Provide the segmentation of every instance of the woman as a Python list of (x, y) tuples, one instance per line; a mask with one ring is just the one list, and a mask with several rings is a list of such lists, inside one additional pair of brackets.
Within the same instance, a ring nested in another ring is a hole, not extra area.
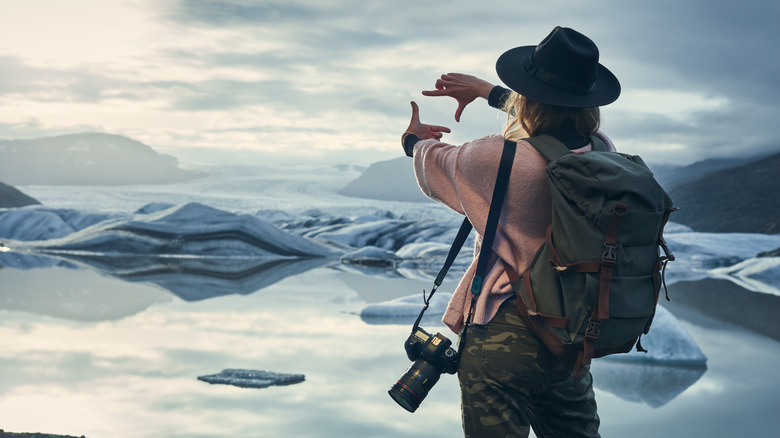
[(590, 39), (569, 28), (556, 27), (539, 45), (518, 47), (508, 51), (499, 58), (496, 65), (498, 75), (511, 91), (471, 76), (455, 73), (444, 75), (436, 83), (436, 90), (424, 91), (426, 96), (451, 96), (459, 102), (455, 117), (458, 122), (465, 107), (478, 97), (486, 98), (490, 105), (507, 111), (507, 124), (502, 136), (490, 135), (457, 147), (439, 141), (448, 128), (420, 123), (418, 106), (412, 101), (412, 121), (401, 139), (406, 153), (414, 158), (414, 169), (421, 189), (427, 196), (467, 216), (477, 231), (475, 258), (454, 293), (443, 320), (455, 333), (460, 333), (472, 304), (470, 289), (486, 223), (504, 138), (518, 142), (506, 197), (494, 243), (491, 264), (476, 302), (458, 370), (462, 399), (463, 426), (466, 437), (528, 436), (531, 426), (538, 437), (598, 437), (599, 423), (590, 372), (586, 369), (578, 378), (571, 375), (575, 364), (557, 359), (524, 324), (516, 312), (507, 266), (524, 273), (544, 239), (547, 227), (551, 222), (551, 197), (545, 173), (546, 160), (522, 138), (550, 134), (575, 153), (592, 150), (590, 135), (597, 135), (614, 151), (612, 143), (598, 131), (600, 120), (599, 106), (613, 102), (620, 95), (620, 85), (616, 77), (598, 62), (598, 49)]

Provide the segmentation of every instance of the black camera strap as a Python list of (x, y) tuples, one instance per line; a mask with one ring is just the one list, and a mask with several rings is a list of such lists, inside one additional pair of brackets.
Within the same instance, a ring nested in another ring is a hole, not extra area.
[(468, 218), (464, 218), (459, 230), (452, 244), (444, 264), (436, 278), (429, 294), (426, 296), (425, 291), (423, 291), (423, 296), (424, 306), (417, 318), (412, 329), (413, 334), (418, 328), (421, 320), (430, 303), (431, 298), (443, 281), (449, 269), (452, 265), (455, 259), (459, 253), (473, 227)]
[[(469, 312), (461, 339), (459, 353), (465, 341), (467, 328), (471, 321), (473, 309), (478, 295), (481, 291), (482, 286), (492, 252), (492, 247), (508, 185), (512, 164), (518, 143), (505, 139), (489, 210), (485, 231), (477, 264), (476, 272), (471, 286), (472, 298)], [(444, 265), (437, 276), (430, 293), (426, 296), (423, 290), (424, 306), (416, 320), (412, 330), (413, 334), (417, 329), (424, 313), (428, 309), (432, 296), (441, 284), (448, 271), (461, 249), (473, 227), (469, 220), (465, 217), (451, 247)]]

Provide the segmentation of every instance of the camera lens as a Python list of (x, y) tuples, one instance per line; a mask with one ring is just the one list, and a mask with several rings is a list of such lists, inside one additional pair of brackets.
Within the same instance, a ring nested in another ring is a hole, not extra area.
[(417, 359), (388, 392), (391, 397), (402, 407), (410, 412), (414, 412), (427, 395), (429, 391), (435, 384), (439, 380), (440, 374), (437, 369), (425, 360)]

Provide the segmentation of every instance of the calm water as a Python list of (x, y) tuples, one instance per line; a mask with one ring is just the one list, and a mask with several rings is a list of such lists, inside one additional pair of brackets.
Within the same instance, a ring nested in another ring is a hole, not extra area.
[[(98, 437), (327, 437), (395, 437), (400, 436), (451, 437), (461, 435), (457, 384), (454, 376), (444, 376), (414, 415), (396, 406), (385, 392), (409, 365), (401, 345), (410, 330), (407, 324), (383, 325), (368, 323), (355, 314), (367, 303), (409, 294), (428, 285), (410, 280), (370, 277), (331, 268), (317, 268), (247, 295), (228, 295), (189, 303), (154, 285), (125, 282), (90, 271), (59, 268), (25, 270), (0, 269), (0, 340), (0, 428), (9, 431), (38, 431)], [(764, 437), (777, 436), (780, 383), (777, 370), (780, 342), (679, 309), (685, 325), (709, 358), (707, 372), (694, 372), (694, 384), (688, 388), (684, 370), (669, 374), (665, 367), (635, 365), (627, 368), (614, 362), (601, 361), (594, 367), (603, 436), (665, 437)], [(214, 374), (226, 368), (246, 368), (306, 374), (305, 383), (256, 390), (198, 382), (197, 375)], [(434, 322), (425, 328), (450, 334)]]
[[(444, 375), (415, 414), (406, 412), (392, 401), (386, 392), (409, 365), (402, 345), (409, 332), (411, 320), (387, 324), (363, 320), (356, 314), (367, 304), (412, 294), (429, 287), (431, 282), (406, 279), (382, 272), (369, 276), (339, 267), (324, 266), (290, 276), (259, 290), (240, 280), (224, 288), (224, 295), (189, 302), (153, 283), (123, 281), (91, 269), (48, 268), (24, 270), (0, 267), (0, 429), (16, 432), (46, 432), (98, 438), (151, 437), (462, 437), (456, 377)], [(776, 437), (780, 426), (780, 342), (690, 311), (672, 302), (670, 307), (709, 358), (707, 371), (598, 361), (593, 369), (604, 437)], [(210, 177), (180, 185), (112, 188), (23, 187), (26, 192), (52, 207), (130, 212), (154, 200), (178, 204), (194, 200), (224, 209), (252, 213), (260, 209), (281, 209), (293, 213), (314, 207), (349, 215), (378, 208), (405, 209), (416, 214), (444, 214), (433, 206), (347, 199), (334, 192), (356, 176), (358, 171), (342, 173), (228, 168)], [(254, 390), (197, 381), (197, 377), (230, 368), (243, 368), (305, 374), (305, 383)], [(428, 322), (423, 327), (455, 337), (438, 322)], [(441, 288), (452, 290), (451, 282)]]

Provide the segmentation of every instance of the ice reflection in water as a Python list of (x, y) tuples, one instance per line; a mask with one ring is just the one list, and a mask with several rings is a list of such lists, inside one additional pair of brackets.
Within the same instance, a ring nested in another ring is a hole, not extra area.
[(702, 365), (694, 366), (669, 365), (640, 363), (629, 363), (604, 359), (595, 362), (591, 371), (594, 377), (595, 386), (600, 389), (611, 393), (627, 401), (644, 403), (654, 408), (662, 407), (698, 381), (706, 370), (706, 366)]
[[(73, 269), (72, 261), (53, 268), (27, 269), (0, 268), (0, 338), (4, 339), (0, 359), (0, 416), (5, 430), (57, 432), (91, 436), (252, 436), (258, 429), (268, 431), (268, 436), (424, 436), (438, 437), (460, 435), (457, 380), (452, 376), (443, 376), (416, 414), (408, 414), (392, 402), (385, 392), (409, 364), (401, 346), (409, 331), (408, 321), (379, 325), (367, 324), (357, 313), (369, 303), (407, 296), (430, 286), (428, 281), (341, 267), (335, 269), (303, 266), (295, 269), (235, 270), (249, 275), (205, 277), (192, 274), (185, 269), (146, 270), (144, 275), (122, 277), (118, 272)], [(759, 407), (778, 402), (777, 385), (759, 377), (773, 374), (772, 361), (780, 352), (775, 342), (720, 325), (717, 339), (710, 337), (713, 329), (687, 325), (710, 359), (709, 379), (700, 379), (705, 370), (597, 360), (594, 369), (604, 436), (624, 435), (629, 420), (633, 436), (658, 436), (660, 427), (674, 435), (691, 423), (709, 426), (706, 436), (734, 436), (729, 417), (754, 415), (754, 424), (770, 427), (774, 417), (761, 417)], [(227, 368), (259, 369), (306, 374), (304, 384), (255, 390), (205, 385), (196, 377)], [(741, 346), (742, 361), (733, 361), (723, 343)], [(180, 290), (197, 290), (199, 283), (207, 290), (196, 300)], [(735, 405), (732, 397), (744, 397), (746, 391), (757, 399)], [(754, 377), (735, 384), (735, 370)], [(713, 383), (719, 388), (721, 403), (709, 396)], [(446, 328), (433, 321), (425, 329), (446, 332)], [(730, 415), (718, 415), (727, 403)]]

